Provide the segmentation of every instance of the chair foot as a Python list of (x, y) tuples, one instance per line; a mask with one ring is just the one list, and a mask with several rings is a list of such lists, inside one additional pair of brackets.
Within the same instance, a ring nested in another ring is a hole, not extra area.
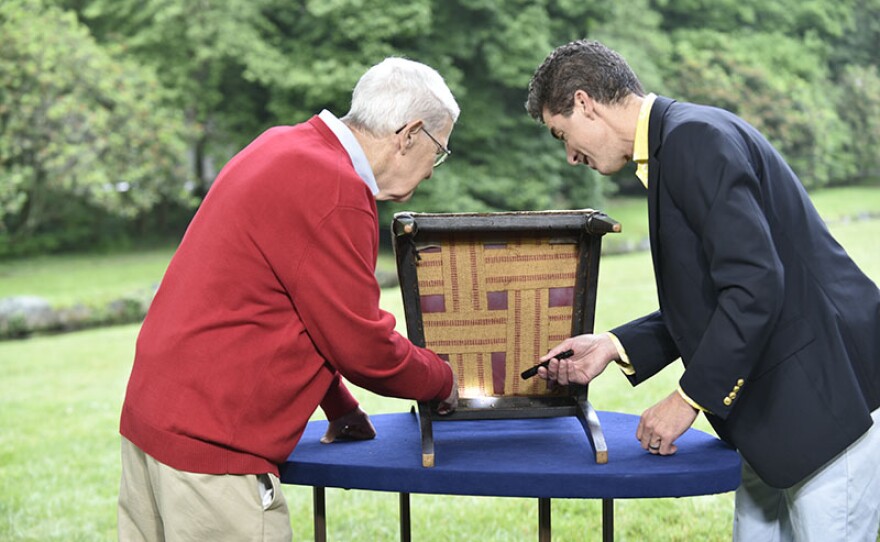
[(578, 400), (578, 406), (577, 417), (581, 423), (593, 449), (595, 456), (595, 460), (597, 464), (608, 464), (608, 451), (607, 446), (597, 413), (590, 403), (585, 398)]
[(422, 456), (422, 465), (427, 468), (434, 467), (435, 463), (434, 454), (434, 445), (430, 405), (425, 402), (418, 402), (418, 409), (417, 413), (419, 420), (419, 425), (421, 438)]

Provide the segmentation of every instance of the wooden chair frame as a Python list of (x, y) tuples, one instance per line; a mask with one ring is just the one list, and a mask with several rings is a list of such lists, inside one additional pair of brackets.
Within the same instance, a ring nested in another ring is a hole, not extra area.
[[(568, 244), (577, 244), (577, 266), (571, 317), (571, 336), (593, 332), (599, 260), (602, 236), (607, 233), (620, 231), (620, 224), (603, 213), (592, 210), (558, 211), (497, 213), (396, 213), (392, 225), (392, 234), (403, 301), (408, 337), (416, 345), (431, 348), (426, 339), (419, 284), (420, 248), (453, 236), (489, 242), (510, 237), (567, 239)], [(470, 419), (537, 418), (575, 415), (580, 422), (591, 445), (597, 463), (607, 463), (608, 454), (603, 433), (596, 413), (588, 399), (588, 385), (569, 385), (551, 395), (494, 397), (490, 399), (462, 397), (457, 410), (450, 415), (441, 417), (434, 412), (435, 403), (419, 402), (414, 410), (419, 419), (423, 467), (434, 466), (435, 457), (432, 422)]]

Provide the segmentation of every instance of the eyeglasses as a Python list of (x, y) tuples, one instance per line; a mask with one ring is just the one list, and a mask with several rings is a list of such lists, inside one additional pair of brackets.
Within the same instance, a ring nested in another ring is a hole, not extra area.
[[(426, 135), (437, 145), (438, 149), (433, 166), (435, 168), (444, 163), (451, 153), (451, 151), (443, 145), (422, 126), (421, 131)], [(406, 126), (406, 124), (394, 132), (398, 135)]]

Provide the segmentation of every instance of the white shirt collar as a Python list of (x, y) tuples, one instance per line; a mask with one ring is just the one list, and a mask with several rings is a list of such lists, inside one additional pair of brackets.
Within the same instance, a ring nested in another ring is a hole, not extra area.
[(369, 187), (374, 196), (378, 194), (379, 190), (376, 180), (371, 167), (362, 148), (351, 130), (331, 112), (325, 109), (318, 116), (328, 127), (334, 134), (340, 142), (348, 154), (356, 172)]

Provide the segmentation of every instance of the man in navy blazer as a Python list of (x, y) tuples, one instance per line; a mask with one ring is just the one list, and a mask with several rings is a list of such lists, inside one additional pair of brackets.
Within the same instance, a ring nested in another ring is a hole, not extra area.
[[(551, 361), (538, 375), (561, 384), (589, 382), (615, 360), (635, 386), (680, 357), (685, 367), (677, 390), (642, 415), (636, 436), (647, 451), (664, 456), (676, 452), (675, 441), (703, 411), (721, 438), (735, 446), (744, 458), (743, 481), (736, 494), (735, 540), (876, 540), (880, 518), (880, 291), (831, 236), (792, 169), (757, 130), (730, 112), (647, 94), (623, 58), (596, 41), (579, 41), (557, 48), (536, 71), (530, 84), (527, 110), (564, 143), (569, 163), (586, 165), (606, 175), (619, 171), (628, 161), (636, 161), (638, 176), (647, 188), (651, 247), (659, 301), (657, 311), (602, 334), (573, 337), (551, 349), (542, 359)], [(553, 357), (569, 348), (576, 354), (565, 361)]]

